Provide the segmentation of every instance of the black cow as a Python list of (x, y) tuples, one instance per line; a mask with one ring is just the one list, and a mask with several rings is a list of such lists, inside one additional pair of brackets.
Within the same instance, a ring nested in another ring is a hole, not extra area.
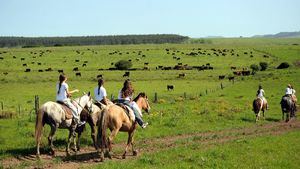
[(23, 64), (23, 66), (27, 66), (27, 64)]
[(43, 70), (41, 69), (39, 69), (38, 72), (43, 72)]
[(234, 81), (234, 77), (228, 77), (229, 81)]
[(174, 85), (167, 85), (167, 89), (168, 91), (173, 90), (174, 90)]
[(81, 60), (75, 60), (75, 62), (79, 62)]
[(25, 72), (30, 72), (32, 70), (28, 68), (28, 69), (25, 70)]
[(74, 75), (81, 77), (81, 73), (79, 72), (78, 72)]
[(129, 77), (130, 76), (130, 72), (125, 72), (123, 76), (124, 77)]
[(52, 68), (49, 68), (45, 69), (45, 71), (53, 71), (53, 69)]
[(185, 77), (185, 73), (181, 73), (181, 75), (180, 73), (178, 77), (180, 78), (183, 77), (181, 78)]
[(225, 78), (225, 75), (220, 75), (219, 78), (219, 80), (221, 80)]
[(99, 78), (103, 78), (103, 76), (104, 75), (101, 74), (97, 75), (98, 80)]
[(77, 67), (73, 68), (73, 71), (79, 71), (79, 69), (80, 68)]
[(64, 72), (63, 69), (59, 69), (58, 72), (59, 73), (63, 73)]
[(86, 67), (87, 65), (85, 63), (81, 66), (83, 67)]

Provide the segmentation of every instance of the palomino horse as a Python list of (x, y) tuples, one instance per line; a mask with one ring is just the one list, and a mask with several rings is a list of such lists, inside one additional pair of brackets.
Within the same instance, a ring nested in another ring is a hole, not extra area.
[[(46, 123), (52, 128), (48, 137), (48, 143), (50, 147), (50, 152), (53, 156), (55, 153), (53, 149), (53, 138), (57, 128), (64, 128), (69, 129), (69, 137), (67, 146), (66, 151), (68, 155), (69, 153), (69, 148), (71, 140), (72, 135), (74, 140), (73, 140), (75, 148), (75, 152), (76, 150), (76, 135), (75, 130), (77, 126), (73, 121), (72, 119), (66, 119), (66, 115), (64, 110), (61, 105), (55, 102), (49, 101), (45, 103), (44, 103), (38, 111), (37, 113), (35, 131), (35, 136), (37, 148), (37, 157), (39, 157), (40, 153), (39, 149), (40, 147), (41, 137), (43, 128)], [(85, 106), (90, 107), (92, 106), (92, 101), (91, 97), (90, 92), (86, 94), (79, 98), (77, 98), (73, 101), (78, 104), (76, 105), (78, 112), (81, 112), (82, 110)]]
[[(98, 131), (97, 140), (98, 146), (101, 150), (100, 155), (100, 160), (103, 161), (104, 159), (104, 151), (108, 146), (108, 151), (106, 150), (107, 155), (108, 154), (109, 158), (111, 158), (111, 154), (110, 153), (112, 149), (112, 141), (119, 131), (126, 132), (128, 132), (128, 139), (125, 151), (122, 157), (125, 158), (126, 156), (127, 150), (131, 144), (132, 147), (133, 155), (137, 155), (137, 151), (135, 150), (134, 149), (133, 140), (133, 136), (135, 131), (137, 127), (137, 123), (131, 120), (124, 110), (124, 109), (116, 105), (110, 105), (112, 106), (107, 106), (102, 113), (100, 119), (98, 126)], [(149, 113), (150, 108), (147, 97), (145, 93), (139, 93), (139, 94), (134, 100), (138, 106), (140, 110), (144, 110)], [(111, 133), (108, 139), (106, 139), (106, 132), (107, 128), (109, 128), (111, 132)]]
[[(96, 136), (96, 129), (100, 116), (101, 118), (101, 113), (106, 106), (101, 103), (98, 103), (102, 106), (100, 107), (95, 104), (92, 104), (91, 108), (89, 108), (86, 106), (82, 111), (80, 116), (81, 116), (80, 118), (88, 123), (91, 129), (91, 137), (93, 141), (93, 146), (94, 144), (95, 149), (97, 149)], [(78, 134), (77, 150), (80, 151), (80, 138), (85, 126), (86, 125), (82, 125), (82, 126), (76, 128), (76, 131)], [(112, 105), (113, 104), (111, 101), (107, 101), (108, 105)], [(88, 110), (89, 109), (91, 110)]]
[(284, 113), (286, 113), (286, 121), (287, 123), (290, 119), (291, 118), (295, 116), (295, 106), (294, 102), (293, 102), (291, 97), (287, 96), (283, 96), (285, 97), (282, 97), (282, 99), (280, 103), (281, 104), (282, 114), (282, 120), (284, 120)]
[(267, 107), (267, 102), (261, 98), (257, 97), (253, 102), (253, 110), (256, 116), (256, 122), (259, 121), (261, 115), (260, 114), (261, 110), (263, 114), (263, 118), (265, 118), (265, 117), (264, 113)]

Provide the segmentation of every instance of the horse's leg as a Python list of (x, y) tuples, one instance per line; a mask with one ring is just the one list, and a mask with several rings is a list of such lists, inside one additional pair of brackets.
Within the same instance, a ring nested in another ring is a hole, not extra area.
[(70, 146), (72, 134), (72, 129), (70, 129), (69, 132), (68, 140), (66, 150), (66, 155), (69, 156), (70, 154)]
[(282, 122), (284, 119), (284, 111), (282, 111)]
[(263, 119), (265, 120), (265, 110), (263, 109), (262, 111), (263, 115)]
[(124, 160), (126, 158), (126, 154), (128, 149), (132, 142), (132, 140), (133, 132), (128, 132), (128, 137), (127, 144), (125, 148), (125, 151), (122, 157)]
[(80, 132), (82, 131), (78, 132), (77, 145), (77, 151), (80, 151), (80, 139), (82, 132)]
[(112, 144), (112, 142), (114, 138), (117, 134), (119, 130), (119, 128), (115, 129), (113, 129), (108, 139), (108, 151), (109, 149), (108, 153), (108, 157), (111, 158)]
[(57, 124), (52, 124), (50, 125), (51, 129), (51, 130), (48, 137), (48, 144), (50, 148), (50, 154), (54, 156), (55, 154), (53, 147), (54, 147), (53, 144), (53, 140), (55, 133), (57, 129), (58, 124), (57, 126)]
[(97, 150), (96, 136), (96, 127), (98, 127), (92, 124), (90, 125), (91, 129), (91, 137), (93, 141), (93, 144), (96, 150)]
[(134, 137), (133, 139), (134, 131), (132, 134), (131, 144), (132, 148), (133, 156), (137, 156), (137, 152), (138, 154), (137, 150), (134, 149)]

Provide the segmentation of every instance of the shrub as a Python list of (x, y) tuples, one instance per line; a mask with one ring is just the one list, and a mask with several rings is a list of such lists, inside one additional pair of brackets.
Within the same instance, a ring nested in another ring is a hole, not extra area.
[(119, 70), (126, 70), (132, 67), (132, 63), (129, 61), (125, 60), (122, 60), (118, 61), (116, 64), (115, 62), (115, 67)]
[(253, 64), (249, 67), (252, 69), (252, 73), (259, 71), (259, 66), (257, 64)]
[(259, 64), (261, 68), (261, 71), (263, 71), (267, 69), (268, 65), (268, 63), (264, 62), (260, 62)]
[(289, 67), (290, 65), (286, 62), (284, 62), (280, 64), (277, 68), (278, 69), (285, 69)]

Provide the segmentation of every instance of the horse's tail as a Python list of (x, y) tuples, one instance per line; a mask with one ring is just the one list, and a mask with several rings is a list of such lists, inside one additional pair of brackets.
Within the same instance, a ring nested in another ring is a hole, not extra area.
[(258, 114), (260, 110), (260, 106), (261, 107), (258, 99), (255, 99), (253, 102), (253, 110), (255, 114)]
[(39, 144), (41, 137), (43, 127), (44, 123), (43, 121), (44, 117), (44, 111), (41, 109), (39, 109), (36, 116), (36, 120), (35, 131), (35, 135), (36, 143)]
[(106, 131), (107, 129), (107, 120), (108, 108), (106, 107), (102, 112), (100, 115), (100, 120), (98, 124), (98, 128), (97, 141), (98, 145), (97, 146), (102, 149), (107, 147)]

